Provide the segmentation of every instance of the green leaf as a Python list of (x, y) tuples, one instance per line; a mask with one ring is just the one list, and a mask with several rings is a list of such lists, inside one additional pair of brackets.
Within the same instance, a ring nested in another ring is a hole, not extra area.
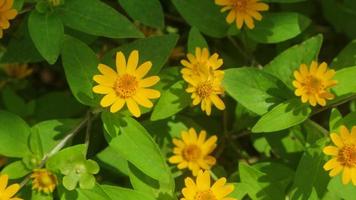
[(18, 116), (8, 112), (0, 110), (0, 136), (1, 140), (0, 141), (0, 154), (9, 157), (17, 157), (21, 158), (30, 153), (30, 151), (27, 145), (27, 141), (30, 133), (30, 129), (26, 122)]
[(33, 101), (29, 101), (31, 102), (27, 103), (9, 87), (5, 87), (2, 92), (2, 97), (5, 108), (9, 111), (20, 116), (21, 117), (26, 117), (32, 114), (33, 114), (35, 107), (35, 102)]
[(291, 99), (280, 104), (264, 115), (259, 120), (252, 129), (252, 132), (256, 133), (263, 132), (272, 132), (281, 130), (286, 129), (301, 123), (306, 120), (311, 112), (311, 109), (308, 104), (304, 104), (298, 99)]
[(254, 40), (258, 42), (265, 43), (278, 43), (295, 37), (305, 30), (310, 24), (311, 20), (303, 15), (297, 13), (287, 12), (281, 12), (277, 13), (270, 13), (264, 14), (263, 20), (256, 22), (255, 28), (251, 30), (247, 30), (247, 35)]
[(338, 96), (346, 95), (348, 94), (352, 94), (356, 93), (356, 83), (355, 79), (356, 71), (356, 66), (352, 67), (348, 67), (337, 71), (335, 76), (334, 79), (338, 81), (337, 85), (332, 88), (332, 91)]
[[(165, 158), (160, 151), (160, 149), (147, 132), (139, 123), (130, 117), (116, 116), (112, 115), (112, 117), (116, 117), (115, 120), (111, 120), (111, 122), (115, 122), (120, 129), (120, 134), (110, 142), (110, 146), (118, 152), (118, 154), (127, 160), (132, 164), (130, 169), (132, 174), (130, 178), (138, 178), (141, 180), (149, 179), (150, 181), (157, 182), (158, 185), (148, 185), (152, 187), (151, 192), (158, 197), (162, 193), (166, 193), (171, 196), (173, 195), (174, 187), (174, 182)], [(141, 159), (143, 155), (145, 155), (145, 159)]]
[[(182, 110), (186, 107), (190, 105), (191, 101), (190, 95), (188, 93), (184, 92), (185, 86), (185, 82), (181, 80), (172, 85), (169, 89), (164, 91), (161, 96), (156, 105), (152, 113), (151, 118), (152, 121), (155, 121), (167, 118), (177, 113)], [(166, 106), (169, 105), (169, 107)]]
[(104, 168), (106, 168), (112, 171), (124, 174), (128, 176), (129, 172), (128, 165), (127, 161), (119, 155), (118, 154), (113, 148), (109, 146), (99, 153), (96, 156), (101, 163), (99, 164)]
[(294, 79), (293, 72), (299, 68), (302, 63), (309, 65), (313, 60), (317, 60), (318, 55), (321, 47), (322, 41), (322, 35), (318, 35), (311, 38), (298, 45), (296, 45), (286, 50), (279, 55), (275, 58), (268, 64), (264, 68), (265, 71), (273, 75), (281, 80), (290, 88), (294, 90), (292, 83)]
[(333, 178), (332, 178), (327, 187), (328, 190), (334, 193), (339, 197), (345, 200), (352, 200), (355, 198), (356, 194), (355, 186), (350, 182), (350, 183), (346, 185), (342, 184), (341, 177), (342, 176), (337, 176)]
[(139, 59), (141, 64), (145, 61), (151, 61), (153, 65), (151, 69), (148, 74), (149, 75), (157, 74), (161, 69), (168, 59), (172, 51), (176, 44), (178, 39), (178, 35), (174, 34), (170, 34), (168, 35), (158, 36), (141, 39), (135, 41), (131, 43), (125, 44), (119, 47), (112, 50), (104, 56), (103, 60), (110, 66), (115, 66), (115, 59), (117, 51), (122, 51), (127, 58), (132, 50), (139, 50)]
[(21, 161), (16, 161), (11, 163), (7, 165), (6, 165), (4, 169), (2, 169), (1, 173), (3, 174), (7, 174), (9, 177), (9, 179), (16, 179), (21, 178), (25, 176), (31, 172), (31, 170), (27, 168), (25, 164), (20, 160)]
[(192, 27), (189, 33), (188, 38), (188, 52), (191, 53), (195, 54), (195, 50), (197, 47), (204, 48), (209, 48), (207, 43), (204, 37), (199, 31), (197, 28), (193, 27)]
[(329, 180), (328, 176), (323, 167), (325, 163), (324, 155), (321, 150), (321, 146), (314, 146), (306, 150), (301, 159), (297, 168), (294, 178), (294, 182), (292, 187), (291, 200), (303, 199), (314, 199), (310, 196), (316, 196), (318, 200), (323, 196), (326, 190), (326, 187)]
[(108, 37), (113, 38), (133, 38), (142, 37), (143, 35), (129, 20), (119, 13), (114, 9), (106, 4), (98, 0), (71, 0), (65, 2), (64, 6), (58, 8), (62, 20), (65, 25), (73, 29), (81, 31), (92, 35)]
[(214, 1), (198, 0), (171, 0), (179, 12), (188, 23), (192, 26), (196, 27), (202, 32), (210, 36), (215, 37), (222, 37), (226, 36), (230, 24), (226, 23), (224, 15), (220, 11), (221, 8), (219, 6), (215, 5)]
[(330, 132), (332, 132), (338, 130), (339, 126), (340, 126), (339, 122), (343, 120), (342, 116), (338, 109), (337, 108), (333, 108), (331, 112), (331, 113), (329, 121), (329, 128)]
[(339, 69), (343, 69), (341, 68), (352, 66), (356, 66), (356, 40), (355, 40), (353, 41), (352, 41), (335, 57), (330, 65), (333, 67), (331, 68), (337, 70)]
[(234, 183), (234, 191), (228, 196), (230, 196), (237, 199), (242, 199), (247, 195), (247, 191), (249, 187), (247, 184), (243, 183)]
[(64, 42), (62, 52), (62, 60), (67, 80), (69, 84), (71, 90), (73, 94), (80, 103), (87, 105), (96, 105), (98, 101), (97, 96), (93, 94), (92, 89), (94, 83), (93, 76), (98, 73), (97, 67), (98, 65), (98, 61), (94, 52), (84, 43), (76, 39), (66, 35)]
[(52, 193), (48, 194), (42, 192), (38, 192), (38, 191), (33, 190), (32, 189), (31, 200), (53, 200), (53, 195)]
[(305, 0), (263, 0), (263, 2), (278, 3), (294, 3), (298, 2), (307, 1)]
[(164, 26), (164, 15), (162, 7), (159, 0), (143, 0), (145, 1), (139, 0), (118, 0), (120, 4), (123, 8), (128, 14), (128, 15), (134, 19), (143, 23), (143, 24), (157, 28), (163, 28)]
[(30, 35), (37, 49), (41, 54), (50, 64), (54, 64), (58, 58), (62, 46), (64, 34), (64, 28), (62, 23), (58, 15), (52, 13), (42, 14), (35, 10), (31, 12), (28, 23)]
[(224, 87), (228, 94), (232, 96), (235, 100), (242, 104), (243, 106), (257, 114), (261, 115), (267, 112), (275, 105), (283, 101), (290, 96), (290, 93), (283, 83), (273, 76), (258, 69), (252, 68), (235, 68), (231, 69), (225, 70), (225, 74), (223, 82)]

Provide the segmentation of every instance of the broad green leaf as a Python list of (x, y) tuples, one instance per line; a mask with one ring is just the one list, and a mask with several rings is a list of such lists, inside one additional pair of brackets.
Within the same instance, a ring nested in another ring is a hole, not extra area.
[(209, 1), (205, 0), (171, 0), (179, 12), (186, 21), (192, 26), (196, 27), (202, 32), (210, 36), (215, 37), (225, 37), (229, 28), (229, 24), (225, 20), (225, 16), (220, 11), (221, 7), (215, 5), (213, 0)]
[[(320, 146), (314, 146), (306, 150), (301, 159), (297, 168), (294, 178), (294, 182), (292, 187), (291, 200), (317, 199), (319, 199), (324, 195), (329, 179), (327, 173), (323, 168), (323, 166), (326, 162)], [(311, 197), (314, 196), (314, 198)]]
[(42, 14), (33, 9), (30, 15), (28, 24), (29, 28), (29, 32), (32, 39), (37, 49), (41, 54), (50, 64), (54, 64), (59, 56), (63, 41), (64, 33), (64, 28), (59, 16), (53, 13)]
[(31, 134), (29, 140), (29, 144), (31, 151), (37, 155), (43, 156), (54, 148), (68, 133), (71, 130), (80, 122), (78, 120), (66, 119), (56, 120), (43, 121), (35, 125), (31, 129)]
[(176, 44), (178, 39), (178, 35), (174, 34), (170, 34), (168, 35), (158, 36), (141, 39), (135, 41), (131, 43), (125, 44), (119, 47), (112, 50), (103, 57), (104, 62), (111, 66), (115, 68), (115, 59), (117, 51), (122, 51), (127, 59), (131, 51), (135, 50), (139, 50), (139, 65), (146, 61), (151, 61), (153, 65), (151, 69), (148, 74), (149, 75), (157, 74), (166, 62), (171, 54), (172, 51)]
[(292, 83), (294, 79), (293, 72), (299, 68), (302, 63), (309, 65), (313, 60), (317, 60), (318, 55), (321, 47), (322, 41), (322, 35), (318, 35), (311, 38), (298, 45), (292, 47), (283, 52), (275, 58), (268, 64), (264, 68), (265, 71), (280, 79), (282, 81), (290, 88), (294, 90)]
[(93, 77), (94, 75), (99, 73), (97, 69), (98, 61), (94, 52), (84, 43), (76, 39), (69, 36), (65, 36), (62, 52), (62, 60), (66, 77), (70, 88), (73, 94), (80, 103), (87, 105), (96, 105), (96, 102), (98, 102), (97, 96), (92, 92), (92, 88), (94, 84)]
[[(167, 90), (164, 91), (155, 106), (151, 116), (151, 120), (154, 121), (164, 119), (173, 115), (184, 109), (186, 107), (190, 105), (191, 101), (190, 95), (189, 94), (185, 92), (185, 82), (183, 81), (179, 81), (174, 84)], [(166, 106), (169, 105), (169, 107)]]
[[(121, 156), (132, 164), (130, 169), (133, 174), (134, 178), (147, 178), (150, 180), (157, 182), (158, 186), (152, 185), (151, 184), (153, 195), (158, 196), (163, 193), (167, 193), (167, 195), (173, 195), (174, 187), (174, 183), (169, 169), (167, 165), (165, 157), (164, 158), (157, 145), (145, 129), (135, 120), (129, 117), (111, 115), (116, 119), (110, 121), (116, 123), (120, 130), (120, 134), (111, 140), (110, 145)], [(141, 159), (144, 154), (145, 159)], [(108, 123), (105, 120), (104, 123)]]
[(234, 191), (228, 196), (230, 196), (237, 199), (242, 199), (247, 195), (247, 191), (249, 186), (247, 184), (241, 183), (234, 183)]
[(3, 174), (7, 174), (9, 177), (9, 179), (16, 179), (21, 178), (25, 176), (31, 172), (31, 169), (28, 169), (21, 159), (20, 161), (16, 161), (9, 164), (4, 167), (1, 172)]
[(331, 68), (337, 70), (339, 69), (343, 69), (341, 68), (352, 66), (356, 66), (356, 40), (353, 40), (335, 57), (330, 65), (333, 67)]
[(350, 94), (355, 94), (356, 92), (356, 83), (355, 79), (356, 73), (356, 66), (352, 67), (348, 67), (337, 71), (335, 76), (334, 79), (338, 81), (337, 85), (332, 88), (332, 91), (338, 96), (340, 96)]
[(158, 28), (163, 28), (164, 26), (164, 15), (162, 7), (159, 0), (143, 0), (145, 1), (139, 0), (117, 0), (120, 4), (128, 14), (131, 17), (136, 20), (141, 22), (146, 25)]
[(22, 98), (13, 91), (10, 87), (7, 87), (3, 89), (2, 94), (2, 98), (5, 108), (9, 111), (20, 116), (21, 117), (26, 117), (32, 114), (33, 114), (35, 107), (35, 102), (33, 101), (28, 102), (30, 103), (26, 103), (23, 98)]
[(262, 115), (269, 111), (271, 108), (281, 102), (282, 102), (290, 96), (290, 93), (283, 83), (273, 76), (258, 69), (252, 68), (236, 68), (232, 69), (225, 70), (225, 74), (223, 82), (224, 87), (228, 94), (232, 96), (235, 100), (242, 104), (243, 106), (257, 114)]
[(298, 99), (291, 99), (280, 104), (275, 107), (270, 111), (261, 117), (259, 121), (255, 125), (252, 129), (252, 132), (256, 133), (263, 132), (272, 132), (281, 130), (286, 129), (301, 123), (306, 120), (311, 112), (311, 109), (308, 104), (304, 104)]
[(193, 27), (192, 27), (189, 33), (188, 40), (188, 52), (191, 53), (195, 54), (195, 50), (197, 47), (204, 48), (209, 48), (207, 43), (204, 37), (199, 31), (197, 28)]
[(113, 38), (133, 38), (142, 37), (143, 35), (128, 19), (116, 11), (116, 10), (104, 3), (99, 0), (71, 0), (65, 2), (64, 6), (58, 8), (62, 20), (65, 25), (73, 29), (81, 31), (92, 35), (108, 37)]
[(22, 119), (16, 115), (5, 111), (0, 111), (0, 149), (0, 154), (9, 157), (23, 157), (28, 154), (30, 151), (27, 145), (28, 139), (30, 133), (30, 129), (26, 122)]
[(295, 37), (305, 30), (309, 25), (311, 21), (310, 19), (302, 15), (297, 13), (287, 12), (281, 12), (277, 13), (269, 13), (264, 15), (262, 20), (256, 22), (256, 27), (251, 30), (247, 30), (247, 35), (254, 40), (261, 43), (278, 43)]
[(125, 159), (118, 155), (117, 151), (116, 151), (111, 147), (109, 146), (97, 154), (96, 156), (101, 163), (100, 164), (101, 167), (105, 168), (117, 173), (127, 175), (128, 177), (129, 173), (128, 163)]
[(18, 12), (21, 11), (24, 3), (24, 0), (14, 0), (13, 6), (14, 10), (15, 8)]
[(344, 199), (345, 200), (352, 200), (355, 198), (356, 194), (355, 186), (354, 186), (351, 181), (350, 183), (346, 185), (342, 184), (341, 177), (340, 175), (331, 179), (327, 187), (328, 190), (334, 193), (340, 198)]
[(43, 192), (40, 192), (33, 190), (32, 189), (31, 200), (53, 200), (53, 194), (51, 193), (47, 194)]
[(354, 126), (356, 126), (356, 112), (351, 112), (353, 113), (350, 113), (344, 117), (343, 121), (342, 119), (342, 124), (339, 125), (344, 125), (348, 127), (350, 129)]
[(330, 132), (335, 131), (339, 128), (340, 124), (338, 123), (343, 120), (342, 116), (338, 109), (337, 108), (333, 108), (330, 115), (329, 124), (329, 130)]

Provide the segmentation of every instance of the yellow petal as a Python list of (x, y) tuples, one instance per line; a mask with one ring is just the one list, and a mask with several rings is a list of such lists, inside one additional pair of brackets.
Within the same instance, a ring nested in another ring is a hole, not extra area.
[(352, 138), (350, 138), (351, 136), (349, 132), (349, 131), (346, 126), (342, 125), (340, 128), (340, 135), (342, 140), (344, 141), (348, 141)]
[(184, 161), (182, 162), (177, 165), (178, 170), (179, 169), (183, 169), (188, 167), (188, 162)]
[(169, 162), (173, 164), (179, 163), (183, 161), (183, 157), (182, 156), (178, 156), (177, 155), (173, 156), (169, 158)]
[(342, 183), (346, 185), (347, 184), (349, 183), (352, 177), (351, 176), (351, 169), (347, 167), (345, 167), (343, 173), (342, 179)]
[(236, 25), (238, 29), (241, 29), (243, 25), (244, 19), (242, 14), (241, 13), (237, 13), (236, 16)]
[(210, 97), (212, 102), (219, 110), (223, 110), (225, 109), (225, 105), (223, 101), (216, 95), (211, 95)]
[(252, 5), (252, 8), (257, 11), (265, 11), (269, 9), (269, 8), (268, 4), (262, 3), (256, 3)]
[(138, 94), (137, 93), (134, 97), (133, 95), (133, 98), (138, 104), (147, 108), (151, 108), (153, 107), (153, 103), (146, 97), (142, 95)]
[(223, 177), (223, 178), (218, 179), (213, 185), (211, 188), (211, 189), (214, 193), (218, 190), (225, 185), (226, 181), (227, 181), (226, 178)]
[(116, 65), (117, 71), (120, 75), (125, 73), (126, 71), (126, 59), (123, 53), (121, 52), (117, 52), (116, 57)]
[(134, 72), (136, 69), (138, 64), (139, 58), (139, 54), (138, 50), (133, 50), (130, 54), (128, 59), (126, 72), (130, 74), (134, 73)]
[(221, 188), (219, 188), (221, 189), (215, 192), (217, 193), (214, 193), (215, 195), (218, 199), (222, 199), (224, 197), (228, 195), (232, 192), (233, 192), (234, 188), (235, 187), (231, 184), (229, 184), (225, 186)]
[(4, 193), (5, 193), (7, 197), (11, 197), (15, 195), (19, 190), (20, 189), (20, 185), (18, 184), (13, 184), (11, 185), (5, 189)]
[(188, 131), (191, 142), (196, 143), (197, 143), (197, 141), (198, 137), (196, 132), (194, 128), (190, 128)]
[(328, 65), (327, 67), (327, 63), (323, 62), (319, 65), (318, 71), (317, 69), (317, 74), (321, 76), (322, 75), (326, 72)]
[(6, 19), (10, 20), (15, 18), (16, 17), (18, 13), (15, 9), (10, 9), (12, 10), (8, 10), (3, 13), (3, 15)]
[(106, 94), (114, 92), (113, 88), (101, 85), (97, 85), (93, 87), (93, 92), (97, 93), (98, 94)]
[(331, 133), (330, 135), (331, 139), (336, 146), (340, 148), (341, 148), (345, 145), (344, 144), (339, 135), (335, 133)]
[(4, 174), (5, 175), (1, 175), (0, 178), (0, 192), (4, 191), (8, 183), (8, 175)]
[(331, 170), (329, 174), (329, 176), (333, 177), (337, 175), (342, 171), (343, 167), (340, 165), (336, 165), (336, 167)]
[(110, 93), (106, 95), (101, 99), (100, 104), (103, 107), (107, 107), (113, 104), (118, 98), (115, 92), (111, 92), (113, 93)]
[(126, 99), (126, 103), (129, 110), (132, 115), (136, 117), (140, 117), (141, 113), (141, 112), (138, 105), (137, 104), (132, 98), (128, 98), (130, 99)]
[(314, 74), (312, 75), (316, 74), (316, 73), (318, 69), (318, 63), (316, 61), (312, 61), (310, 68), (310, 74)]
[(206, 137), (207, 134), (205, 130), (202, 130), (199, 135), (198, 137), (197, 144), (202, 145), (204, 144)]
[(226, 5), (230, 5), (230, 0), (215, 0), (215, 4), (218, 5), (222, 6)]
[(329, 155), (336, 156), (338, 153), (339, 149), (337, 147), (333, 146), (326, 146), (323, 150), (324, 154)]
[(245, 14), (244, 16), (244, 20), (246, 24), (249, 29), (253, 29), (255, 27), (254, 22), (251, 16)]
[(113, 77), (101, 75), (95, 75), (93, 78), (93, 80), (100, 84), (101, 85), (107, 86), (109, 87), (113, 87), (115, 83), (116, 79), (113, 78)]
[(149, 77), (144, 79), (139, 82), (140, 87), (150, 87), (154, 85), (159, 82), (160, 79), (159, 76), (151, 76)]
[(140, 79), (142, 78), (148, 73), (152, 66), (152, 62), (148, 61), (144, 63), (137, 68), (136, 73), (137, 78)]
[(143, 93), (143, 96), (144, 94), (147, 98), (152, 99), (156, 99), (160, 97), (160, 92), (158, 90), (150, 89), (142, 89), (139, 91)]
[(124, 99), (118, 98), (112, 105), (110, 108), (110, 112), (114, 113), (122, 109), (125, 104), (125, 100)]
[(352, 175), (351, 173), (352, 177), (352, 182), (355, 187), (356, 185), (356, 168), (353, 168), (352, 171)]
[(210, 175), (208, 170), (203, 171), (205, 172), (199, 172), (197, 178), (196, 185), (197, 183), (197, 188), (202, 191), (204, 191), (210, 189)]
[(323, 169), (327, 171), (332, 169), (336, 167), (338, 164), (339, 166), (339, 164), (336, 158), (334, 158), (330, 160), (325, 164), (324, 164), (323, 168), (325, 168)]
[(236, 18), (236, 14), (235, 10), (231, 10), (228, 14), (226, 18), (227, 23), (231, 24), (232, 23), (233, 23)]
[(108, 76), (112, 78), (110, 79), (116, 79), (117, 77), (117, 73), (110, 67), (104, 64), (99, 64), (98, 67), (99, 71), (105, 76)]

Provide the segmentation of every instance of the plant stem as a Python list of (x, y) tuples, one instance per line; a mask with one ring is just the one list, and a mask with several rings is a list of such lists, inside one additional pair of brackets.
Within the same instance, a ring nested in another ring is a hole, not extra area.
[(356, 94), (352, 95), (340, 101), (333, 104), (327, 105), (329, 106), (321, 107), (318, 109), (314, 110), (311, 114), (311, 116), (312, 116), (326, 110), (330, 108), (334, 108), (338, 106), (348, 102), (356, 99)]

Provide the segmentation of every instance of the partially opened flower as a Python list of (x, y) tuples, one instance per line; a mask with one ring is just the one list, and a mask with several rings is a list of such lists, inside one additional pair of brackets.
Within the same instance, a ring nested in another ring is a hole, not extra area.
[(327, 171), (331, 170), (329, 173), (330, 176), (333, 177), (337, 175), (342, 172), (343, 172), (342, 176), (342, 180), (343, 184), (347, 184), (351, 181), (356, 187), (356, 126), (353, 126), (351, 132), (344, 126), (340, 126), (340, 134), (334, 133), (330, 134), (331, 139), (335, 146), (326, 146), (322, 151), (327, 155), (332, 156), (332, 159), (327, 162), (324, 166), (324, 169)]
[(0, 37), (1, 39), (3, 36), (3, 30), (5, 30), (9, 28), (10, 26), (9, 20), (11, 20), (15, 18), (17, 14), (17, 11), (14, 9), (12, 9), (14, 1), (15, 0), (0, 0)]
[(210, 155), (217, 145), (216, 143), (217, 139), (215, 135), (210, 137), (207, 139), (207, 135), (206, 131), (201, 131), (198, 136), (195, 129), (191, 128), (187, 131), (182, 131), (181, 136), (182, 139), (173, 139), (173, 143), (175, 144), (175, 148), (173, 150), (174, 155), (169, 158), (169, 162), (173, 164), (177, 164), (179, 169), (187, 168), (192, 171), (193, 175), (196, 176), (200, 169), (210, 169), (216, 163), (216, 159)]
[(121, 51), (116, 54), (116, 71), (104, 64), (99, 64), (98, 68), (102, 75), (95, 75), (93, 78), (99, 85), (93, 87), (93, 92), (100, 94), (105, 94), (100, 103), (102, 107), (110, 107), (110, 111), (114, 113), (122, 109), (126, 105), (128, 109), (135, 117), (139, 117), (141, 115), (141, 111), (138, 105), (148, 108), (154, 107), (150, 99), (156, 99), (160, 97), (160, 92), (149, 88), (157, 83), (161, 79), (157, 76), (152, 76), (144, 78), (152, 67), (152, 63), (148, 61), (138, 66), (139, 58), (139, 52), (135, 50), (130, 53), (130, 55), (127, 62), (124, 55)]
[(229, 11), (228, 16), (227, 14), (226, 21), (230, 24), (234, 22), (235, 22), (238, 29), (241, 29), (244, 23), (246, 24), (249, 29), (253, 29), (255, 27), (254, 20), (255, 19), (259, 21), (262, 20), (262, 15), (258, 12), (263, 11), (267, 11), (270, 7), (266, 4), (259, 1), (261, 0), (215, 0), (215, 4), (222, 6), (221, 12)]
[(6, 64), (3, 69), (8, 76), (15, 79), (23, 79), (29, 76), (33, 73), (33, 68), (31, 68), (27, 65), (29, 64)]
[(3, 200), (21, 200), (23, 199), (19, 198), (13, 196), (19, 191), (20, 187), (20, 185), (18, 184), (13, 184), (8, 187), (7, 188), (8, 180), (8, 175), (2, 174), (4, 175), (0, 175), (0, 199)]
[(295, 79), (293, 82), (293, 86), (296, 88), (295, 93), (296, 96), (300, 96), (303, 103), (309, 102), (312, 106), (316, 106), (318, 104), (322, 106), (326, 106), (326, 100), (330, 100), (334, 98), (334, 95), (328, 90), (337, 84), (337, 80), (332, 80), (335, 74), (335, 70), (329, 70), (327, 64), (324, 62), (319, 65), (314, 60), (311, 64), (310, 69), (308, 69), (307, 65), (303, 64), (301, 65), (299, 70), (294, 71), (294, 75)]
[(39, 192), (43, 192), (48, 194), (53, 192), (57, 184), (57, 179), (55, 175), (49, 171), (45, 169), (35, 169), (31, 175), (32, 181), (32, 188), (33, 190), (37, 190)]
[(232, 193), (235, 187), (231, 184), (226, 184), (226, 178), (222, 178), (218, 179), (215, 183), (211, 185), (211, 181), (210, 174), (208, 170), (205, 171), (199, 171), (195, 181), (191, 178), (189, 178), (189, 177), (185, 179), (185, 188), (183, 188), (182, 193), (184, 197), (180, 199), (183, 200), (236, 200), (236, 198), (228, 197), (230, 193)]

